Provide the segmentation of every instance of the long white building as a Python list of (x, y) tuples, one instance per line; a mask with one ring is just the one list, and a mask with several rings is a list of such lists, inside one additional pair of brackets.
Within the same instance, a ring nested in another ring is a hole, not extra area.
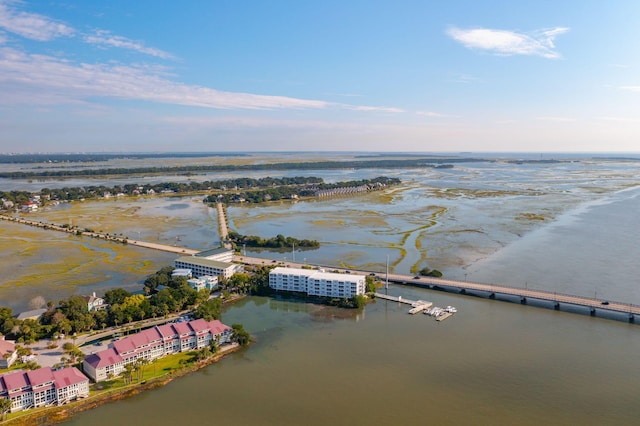
[(109, 348), (87, 356), (83, 362), (83, 371), (95, 382), (103, 381), (121, 374), (125, 365), (134, 363), (139, 359), (151, 360), (175, 353), (199, 349), (206, 347), (215, 339), (220, 345), (230, 343), (233, 332), (231, 328), (216, 320), (208, 322), (203, 319), (193, 321), (162, 325), (151, 328), (110, 343)]
[(325, 272), (321, 270), (314, 270), (294, 268), (276, 267), (269, 273), (269, 286), (276, 290), (300, 292), (315, 296), (343, 298), (350, 298), (356, 295), (364, 295), (366, 288), (366, 277), (361, 275), (344, 274)]

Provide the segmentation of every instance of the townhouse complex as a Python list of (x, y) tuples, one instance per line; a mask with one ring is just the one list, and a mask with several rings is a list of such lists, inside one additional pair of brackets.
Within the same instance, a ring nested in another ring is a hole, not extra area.
[(59, 370), (54, 370), (48, 366), (34, 370), (28, 371), (18, 371), (0, 376), (0, 398), (8, 398), (12, 401), (11, 412), (54, 404), (63, 404), (70, 401), (89, 396), (89, 379), (73, 366)]
[(276, 290), (280, 290), (306, 293), (307, 295), (316, 296), (342, 298), (350, 298), (356, 295), (361, 295), (365, 294), (366, 286), (366, 277), (361, 275), (356, 275), (333, 273), (317, 270), (280, 267), (276, 267), (269, 273), (269, 286)]
[(83, 371), (95, 382), (103, 381), (119, 375), (124, 369), (125, 365), (134, 363), (140, 359), (151, 360), (175, 353), (199, 349), (206, 347), (214, 340), (219, 344), (231, 343), (232, 329), (217, 320), (208, 322), (202, 319), (192, 321), (161, 325), (140, 332), (110, 343), (108, 349), (86, 356), (83, 362)]

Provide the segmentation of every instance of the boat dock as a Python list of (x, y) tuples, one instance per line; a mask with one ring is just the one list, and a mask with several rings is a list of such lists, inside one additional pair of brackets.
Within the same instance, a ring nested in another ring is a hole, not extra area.
[[(409, 314), (416, 314), (422, 312), (426, 313), (431, 309), (434, 303), (428, 301), (418, 300), (416, 301), (408, 299), (402, 298), (402, 296), (390, 296), (386, 294), (380, 293), (375, 293), (376, 297), (381, 299), (393, 301), (400, 303), (411, 305), (413, 307), (409, 310)], [(441, 309), (439, 308), (433, 308), (434, 309)]]

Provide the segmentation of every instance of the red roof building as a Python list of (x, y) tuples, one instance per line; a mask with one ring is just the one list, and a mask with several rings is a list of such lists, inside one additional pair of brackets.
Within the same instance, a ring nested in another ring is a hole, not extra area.
[(62, 370), (55, 371), (48, 367), (38, 369), (24, 372), (20, 371), (6, 374), (0, 377), (0, 398), (9, 398), (12, 402), (11, 412), (54, 404), (61, 404), (82, 397), (89, 396), (89, 379), (73, 366)]
[(85, 357), (83, 364), (83, 370), (91, 379), (97, 382), (110, 379), (117, 376), (123, 371), (126, 364), (134, 363), (139, 359), (153, 360), (170, 354), (203, 348), (211, 344), (214, 340), (221, 344), (231, 343), (232, 329), (217, 320), (209, 322), (202, 319), (192, 321), (161, 325), (140, 332), (111, 343), (109, 348)]

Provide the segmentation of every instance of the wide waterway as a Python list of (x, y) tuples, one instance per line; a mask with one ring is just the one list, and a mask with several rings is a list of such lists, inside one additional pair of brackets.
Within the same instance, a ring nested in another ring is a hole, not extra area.
[(222, 319), (227, 323), (242, 322), (256, 338), (256, 343), (247, 349), (201, 371), (175, 381), (164, 388), (82, 414), (68, 423), (74, 425), (106, 425), (119, 424), (164, 425), (186, 424), (283, 425), (367, 424), (386, 425), (410, 424), (417, 421), (437, 424), (516, 425), (634, 424), (640, 416), (637, 396), (640, 367), (636, 361), (640, 343), (637, 325), (481, 299), (402, 288), (391, 287), (390, 293), (431, 300), (441, 306), (456, 305), (460, 313), (440, 323), (424, 315), (407, 315), (408, 306), (382, 300), (367, 306), (363, 313), (341, 318), (346, 312), (306, 304), (253, 297), (225, 312)]

